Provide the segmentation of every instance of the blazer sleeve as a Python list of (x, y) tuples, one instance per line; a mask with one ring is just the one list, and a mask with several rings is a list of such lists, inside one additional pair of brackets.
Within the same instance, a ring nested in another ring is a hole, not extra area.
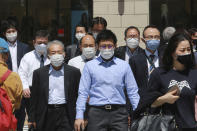
[(153, 102), (159, 97), (163, 95), (162, 91), (161, 93), (160, 91), (161, 85), (161, 81), (160, 76), (159, 69), (156, 69), (151, 73), (150, 78), (148, 83), (148, 87), (145, 89), (144, 90), (143, 94), (141, 94), (140, 101), (137, 109), (135, 113), (135, 114), (139, 115), (142, 111), (143, 113), (147, 107), (150, 107)]
[(37, 99), (36, 94), (38, 93), (36, 93), (39, 87), (39, 82), (40, 78), (39, 80), (39, 74), (38, 70), (36, 70), (33, 72), (32, 87), (31, 89), (30, 87), (31, 92), (30, 103), (30, 112), (29, 121), (31, 122), (35, 122), (35, 115), (37, 103)]
[(76, 70), (75, 76), (76, 78), (75, 93), (76, 93), (75, 97), (75, 101), (77, 101), (78, 95), (79, 84), (81, 75), (80, 70)]
[(133, 73), (133, 74), (136, 80), (136, 71), (135, 58), (137, 56), (134, 56), (129, 59), (129, 64)]

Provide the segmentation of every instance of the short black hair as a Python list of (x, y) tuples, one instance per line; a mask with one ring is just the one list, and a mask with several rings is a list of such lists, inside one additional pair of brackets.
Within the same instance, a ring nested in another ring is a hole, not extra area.
[(191, 36), (195, 35), (196, 32), (197, 34), (197, 28), (192, 28), (188, 30), (188, 31)]
[(143, 31), (143, 38), (145, 38), (144, 32), (149, 28), (154, 28), (158, 30), (160, 33), (160, 31), (157, 26), (153, 25), (149, 25), (145, 27)]
[(92, 27), (96, 24), (100, 24), (104, 25), (105, 30), (107, 26), (107, 21), (102, 17), (96, 17), (92, 19), (92, 22), (91, 27), (94, 28)]
[(12, 19), (8, 18), (10, 19), (4, 20), (1, 22), (1, 31), (4, 33), (6, 33), (7, 30), (11, 28), (13, 28), (17, 30), (19, 33), (18, 22), (16, 20)]
[(86, 25), (79, 23), (81, 24), (77, 24), (75, 28), (75, 32), (76, 32), (76, 28), (79, 27), (84, 27), (86, 32), (88, 32), (88, 27)]
[(99, 45), (100, 42), (103, 41), (112, 40), (115, 46), (117, 42), (117, 40), (116, 35), (110, 30), (104, 30), (102, 31), (98, 34), (98, 35), (96, 39), (96, 43)]
[(79, 44), (81, 45), (83, 38), (87, 35), (89, 35), (93, 37), (94, 41), (96, 41), (92, 33), (90, 32), (87, 33), (87, 34), (80, 39)]
[(126, 29), (124, 33), (124, 34), (126, 38), (128, 30), (133, 29), (137, 30), (137, 31), (140, 37), (140, 32), (138, 28), (134, 26), (130, 26), (127, 28)]
[(165, 50), (162, 60), (164, 69), (168, 70), (172, 69), (173, 65), (173, 59), (172, 55), (176, 50), (176, 49), (181, 41), (188, 40), (190, 45), (192, 57), (192, 65), (190, 65), (192, 69), (195, 65), (195, 62), (193, 50), (192, 50), (193, 48), (192, 47), (191, 38), (187, 33), (183, 32), (177, 32), (179, 33), (175, 33), (170, 39), (166, 49)]
[(35, 33), (34, 38), (35, 40), (37, 36), (38, 37), (42, 37), (46, 38), (46, 36), (49, 40), (50, 35), (48, 31), (49, 30), (39, 30)]

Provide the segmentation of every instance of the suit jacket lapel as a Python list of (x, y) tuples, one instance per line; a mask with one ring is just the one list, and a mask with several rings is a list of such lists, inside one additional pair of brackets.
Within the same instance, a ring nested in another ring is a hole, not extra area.
[(19, 67), (21, 58), (22, 58), (23, 52), (22, 46), (20, 46), (20, 42), (18, 41), (17, 41), (17, 67)]
[(49, 69), (50, 65), (47, 65), (46, 68), (43, 68), (43, 75), (41, 76), (46, 77), (43, 79), (44, 85), (43, 87), (45, 91), (45, 96), (47, 104), (48, 104), (49, 94)]
[(146, 80), (148, 80), (148, 65), (146, 55), (144, 50), (144, 57), (142, 57), (143, 61), (142, 59), (143, 63), (146, 63), (141, 65), (144, 65), (143, 69), (145, 69), (144, 72), (145, 72)]
[(69, 78), (70, 74), (69, 73), (69, 69), (68, 69), (66, 64), (64, 64), (64, 87), (66, 100), (68, 101), (68, 96), (70, 88), (70, 82)]
[(8, 69), (12, 70), (12, 61), (10, 51), (9, 54), (7, 62), (6, 62), (8, 66)]

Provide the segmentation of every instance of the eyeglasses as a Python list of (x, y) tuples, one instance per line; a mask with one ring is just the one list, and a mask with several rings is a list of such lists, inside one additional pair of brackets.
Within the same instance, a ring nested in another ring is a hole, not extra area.
[(149, 35), (144, 38), (151, 40), (152, 39), (154, 39), (159, 40), (160, 38), (160, 36), (159, 35), (151, 36), (153, 35)]
[(111, 49), (115, 46), (113, 45), (100, 45), (102, 46), (98, 46), (102, 49), (107, 49), (105, 48)]

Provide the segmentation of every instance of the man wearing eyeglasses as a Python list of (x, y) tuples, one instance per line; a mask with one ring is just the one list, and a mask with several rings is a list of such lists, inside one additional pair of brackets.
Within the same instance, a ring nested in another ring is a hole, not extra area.
[(87, 131), (105, 131), (103, 130), (112, 131), (128, 131), (128, 112), (126, 106), (126, 102), (125, 98), (124, 89), (126, 89), (128, 97), (131, 103), (134, 111), (137, 106), (139, 101), (138, 88), (132, 72), (130, 67), (128, 63), (118, 58), (114, 57), (114, 49), (116, 48), (116, 44), (117, 40), (115, 34), (109, 30), (104, 30), (98, 34), (96, 41), (98, 45), (100, 52), (100, 56), (97, 58), (86, 63), (82, 75), (80, 82), (77, 103), (76, 111), (77, 113), (75, 123), (75, 131), (79, 131), (84, 128), (84, 112), (86, 109), (85, 107), (88, 96), (89, 96), (89, 103), (88, 120)]
[(131, 66), (133, 72), (137, 83), (139, 88), (139, 91), (140, 97), (142, 93), (143, 95), (143, 90), (146, 89), (147, 85), (150, 75), (154, 69), (160, 65), (161, 65), (161, 61), (160, 57), (158, 50), (157, 50), (160, 44), (160, 33), (159, 29), (155, 26), (154, 25), (150, 25), (144, 28), (142, 41), (144, 42), (146, 47), (144, 53), (141, 54), (131, 58), (129, 62)]

